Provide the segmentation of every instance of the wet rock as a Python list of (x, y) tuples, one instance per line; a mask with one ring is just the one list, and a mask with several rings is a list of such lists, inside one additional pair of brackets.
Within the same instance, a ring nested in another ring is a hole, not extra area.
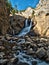
[(31, 55), (33, 56), (33, 58), (37, 59), (37, 55), (35, 54)]
[(49, 58), (46, 58), (46, 62), (49, 62)]
[(45, 38), (40, 38), (40, 42), (47, 42), (49, 40)]
[(6, 49), (5, 48), (4, 46), (0, 46), (0, 50), (1, 49), (0, 51)]
[(6, 41), (5, 36), (2, 36), (1, 41)]
[(37, 51), (38, 48), (36, 44), (34, 44), (33, 47), (33, 51)]
[(27, 50), (27, 54), (30, 55), (34, 54), (35, 53), (32, 48), (31, 48)]
[(48, 59), (49, 57), (49, 48), (47, 51)]
[(12, 44), (8, 41), (4, 41), (3, 44), (4, 42), (3, 46), (6, 48), (4, 49), (9, 51), (14, 47), (12, 46), (16, 46), (16, 45), (13, 41)]
[(46, 54), (46, 52), (44, 48), (39, 48), (36, 53), (39, 58), (44, 58), (44, 57)]
[(12, 37), (8, 36), (5, 37), (8, 41), (12, 39)]
[(3, 36), (0, 36), (0, 38), (1, 40)]
[(28, 63), (24, 62), (20, 62), (16, 65), (30, 65)]
[(29, 59), (29, 56), (27, 55), (23, 55), (23, 58)]
[(13, 65), (13, 63), (9, 61), (7, 64), (8, 65)]
[(39, 48), (45, 46), (41, 43), (39, 44), (36, 45), (39, 47)]
[(19, 39), (18, 42), (18, 44), (22, 44), (25, 43), (25, 39)]
[(14, 43), (16, 42), (12, 40), (12, 39), (8, 41), (10, 42), (9, 43), (13, 44)]
[(0, 64), (4, 64), (9, 60), (6, 59), (0, 59)]
[(17, 48), (17, 46), (13, 46), (12, 50), (16, 50)]
[(19, 46), (18, 45), (17, 50), (21, 51), (21, 47)]
[(0, 45), (1, 47), (3, 43), (1, 42), (3, 41), (0, 41)]
[(27, 47), (23, 46), (22, 48), (23, 50), (27, 50)]
[(32, 43), (27, 41), (25, 44), (26, 49), (27, 48), (30, 48), (30, 44)]
[(14, 65), (18, 63), (19, 59), (17, 58), (13, 58), (10, 60)]
[(49, 50), (49, 45), (48, 48)]
[(16, 53), (16, 55), (19, 55), (20, 50), (17, 50)]
[(28, 36), (26, 36), (26, 40), (30, 42), (33, 42), (31, 38)]
[(37, 65), (37, 61), (32, 61), (32, 65)]
[(4, 52), (0, 52), (0, 57), (2, 57), (6, 54)]
[(21, 46), (21, 50), (24, 50), (22, 51), (27, 50), (27, 48), (23, 43)]
[(44, 47), (45, 50), (48, 50), (48, 47)]

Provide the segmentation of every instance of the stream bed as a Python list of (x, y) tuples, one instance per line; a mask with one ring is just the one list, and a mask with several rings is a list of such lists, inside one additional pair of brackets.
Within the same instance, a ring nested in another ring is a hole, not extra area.
[(6, 36), (0, 36), (0, 65), (49, 65), (49, 38), (45, 38), (33, 37), (26, 36), (23, 38), (19, 38), (8, 36), (4, 37)]

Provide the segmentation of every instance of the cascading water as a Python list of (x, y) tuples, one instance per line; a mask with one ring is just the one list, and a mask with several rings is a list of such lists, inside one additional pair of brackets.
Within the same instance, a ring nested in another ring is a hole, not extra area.
[[(32, 22), (30, 18), (30, 20), (26, 19), (25, 22), (25, 26), (20, 32), (18, 35), (14, 35), (14, 29), (13, 32), (14, 37), (23, 37), (30, 32), (32, 26)], [(22, 39), (18, 40), (21, 42), (18, 43), (22, 43), (23, 42), (24, 44), (25, 40), (26, 39)], [(11, 41), (12, 43), (12, 40)]]
[(28, 33), (29, 33), (32, 26), (32, 22), (31, 20), (29, 26), (28, 23), (28, 19), (26, 19), (25, 22), (25, 28), (22, 29), (18, 35), (18, 37), (22, 37), (23, 35), (23, 37)]
[[(32, 22), (30, 18), (30, 20), (26, 19), (25, 22), (25, 27), (22, 29), (18, 35), (14, 35), (17, 37), (23, 37), (30, 32), (32, 26)], [(20, 43), (18, 44), (25, 43), (25, 39), (20, 39), (18, 42)]]
[(28, 25), (28, 19), (26, 19), (25, 22), (25, 27), (29, 26)]

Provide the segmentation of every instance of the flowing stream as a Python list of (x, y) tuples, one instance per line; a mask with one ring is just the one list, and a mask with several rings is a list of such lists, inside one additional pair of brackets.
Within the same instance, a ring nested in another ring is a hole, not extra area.
[(25, 22), (25, 27), (22, 29), (18, 35), (18, 37), (23, 37), (30, 32), (32, 26), (32, 22), (31, 20), (29, 25), (28, 20), (27, 18)]
[(38, 63), (35, 65), (49, 65), (49, 63), (47, 63), (44, 61), (38, 60), (40, 59), (35, 59), (31, 56), (24, 54), (26, 53), (19, 52), (19, 55), (14, 54), (14, 56), (19, 58), (19, 62), (17, 63), (21, 62), (25, 63), (24, 62), (28, 64), (28, 65), (32, 65), (32, 60), (34, 62), (35, 61)]
[[(37, 65), (49, 65), (49, 64), (45, 62), (38, 59), (34, 59), (33, 57), (29, 56), (24, 53), (22, 52), (24, 51), (20, 52), (19, 51), (19, 55), (14, 54), (14, 56), (19, 58), (19, 62), (22, 61), (20, 62), (25, 62), (29, 64), (29, 65), (33, 65), (32, 64), (31, 62), (33, 61), (37, 61)], [(28, 23), (28, 19), (26, 19), (25, 24), (25, 26), (20, 32), (17, 36), (19, 37), (23, 37), (30, 32), (32, 26), (32, 22), (31, 20), (29, 26)], [(24, 41), (25, 43), (25, 39), (21, 39), (20, 41), (19, 39), (19, 44), (23, 43)], [(22, 57), (25, 56), (29, 58), (29, 59)]]

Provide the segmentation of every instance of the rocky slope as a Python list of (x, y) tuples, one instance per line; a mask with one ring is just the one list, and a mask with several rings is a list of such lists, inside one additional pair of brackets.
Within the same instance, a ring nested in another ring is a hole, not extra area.
[[(25, 36), (24, 40), (23, 38), (17, 38), (12, 36), (14, 36), (6, 35), (6, 37), (3, 36), (0, 36), (0, 65), (44, 65), (45, 64), (45, 65), (49, 65), (49, 39), (48, 38), (33, 37), (31, 36), (29, 37), (29, 36)], [(40, 61), (43, 60), (43, 61)], [(45, 62), (45, 61), (47, 61)], [(46, 62), (48, 62), (46, 63)]]

